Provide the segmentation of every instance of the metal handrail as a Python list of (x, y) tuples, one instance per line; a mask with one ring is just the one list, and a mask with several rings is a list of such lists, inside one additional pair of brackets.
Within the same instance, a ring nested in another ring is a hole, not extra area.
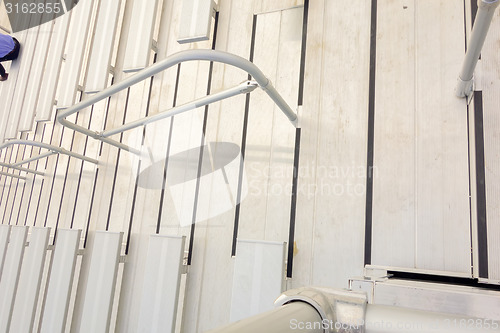
[[(56, 120), (62, 125), (85, 135), (135, 154), (142, 155), (140, 151), (108, 137), (162, 119), (207, 105), (240, 94), (250, 93), (258, 87), (264, 90), (287, 117), (294, 126), (298, 128), (298, 119), (295, 113), (276, 90), (270, 81), (255, 64), (241, 57), (226, 52), (213, 50), (189, 50), (176, 53), (122, 81), (66, 109), (57, 116)], [(203, 97), (196, 100), (123, 125), (116, 128), (99, 132), (93, 131), (67, 120), (67, 117), (80, 111), (160, 72), (186, 61), (207, 61), (223, 63), (246, 71), (253, 79), (226, 90)], [(4, 164), (3, 166), (27, 172), (38, 174), (43, 173), (19, 167), (22, 165), (55, 154), (65, 154), (91, 163), (98, 164), (97, 160), (66, 150), (62, 148), (39, 142), (26, 140), (12, 140), (0, 145), (0, 150), (15, 144), (21, 144), (41, 147), (50, 151), (13, 164)]]
[[(57, 116), (57, 121), (64, 126), (88, 136), (127, 151), (140, 155), (140, 151), (108, 137), (142, 125), (197, 108), (239, 94), (245, 94), (251, 92), (258, 86), (264, 90), (288, 118), (294, 126), (298, 126), (297, 116), (294, 112), (273, 86), (271, 82), (255, 64), (241, 57), (226, 52), (214, 50), (187, 50), (176, 53), (122, 81), (113, 85), (85, 100), (68, 108)], [(206, 96), (190, 103), (164, 111), (154, 115), (137, 120), (114, 129), (100, 132), (93, 131), (69, 121), (66, 118), (133, 85), (169, 68), (186, 61), (206, 61), (219, 62), (239, 68), (250, 74), (255, 81), (247, 81), (237, 86), (221, 92)]]
[[(49, 152), (43, 153), (25, 160), (20, 161), (13, 164), (5, 163), (0, 163), (0, 167), (4, 167), (22, 171), (39, 175), (44, 175), (44, 173), (30, 169), (19, 167), (21, 165), (41, 159), (50, 156), (54, 154), (62, 154), (66, 155), (86, 161), (94, 164), (98, 164), (98, 160), (76, 153), (72, 152), (60, 147), (55, 146), (41, 142), (26, 140), (15, 139), (6, 142), (0, 145), (0, 150), (16, 144), (21, 145), (25, 145), (38, 147), (49, 150)], [(13, 174), (3, 173), (3, 175), (10, 176), (23, 179), (23, 178), (14, 176)]]

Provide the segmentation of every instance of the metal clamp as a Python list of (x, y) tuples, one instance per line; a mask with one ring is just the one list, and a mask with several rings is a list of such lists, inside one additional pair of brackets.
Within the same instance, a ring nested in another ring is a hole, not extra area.
[(304, 302), (314, 307), (321, 317), (322, 321), (322, 326), (325, 333), (333, 333), (337, 332), (348, 333), (365, 333), (365, 317), (367, 301), (367, 297), (365, 293), (345, 290), (339, 290), (323, 288), (311, 288), (309, 287), (296, 289), (284, 292), (274, 303), (277, 307), (294, 302)]

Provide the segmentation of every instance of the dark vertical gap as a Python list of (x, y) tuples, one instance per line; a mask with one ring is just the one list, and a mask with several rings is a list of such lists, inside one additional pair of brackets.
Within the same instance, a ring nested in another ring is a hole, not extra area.
[[(22, 200), (24, 195), (26, 183), (28, 181), (24, 181), (23, 184), (23, 188), (21, 193), (20, 202), (17, 214), (16, 219), (15, 225), (18, 225), (19, 221), (19, 216), (22, 204)], [(10, 213), (9, 220), (9, 224), (11, 224), (12, 216), (15, 208), (14, 203)], [(24, 146), (23, 154), (22, 155), (21, 159), (23, 160), (26, 153), (27, 146)], [(19, 181), (18, 184), (16, 186), (15, 198), (17, 196), (17, 192), (19, 185)], [(28, 133), (26, 136), (26, 139), (30, 138), (29, 137)], [(21, 174), (21, 171), (18, 173)], [(37, 175), (33, 175), (34, 177)], [(15, 204), (15, 199), (14, 202)]]
[[(142, 161), (140, 157), (138, 164), (136, 172), (136, 176), (132, 201), (132, 204), (129, 221), (126, 245), (125, 254), (128, 254), (129, 250), (132, 229), (133, 219), (134, 219), (135, 207), (137, 197), (138, 185), (140, 176), (140, 172)], [(149, 111), (150, 107), (152, 90), (153, 89), (154, 75), (150, 79), (150, 83), (146, 107), (145, 117), (149, 116)], [(141, 143), (141, 148), (144, 144), (146, 135), (147, 124), (143, 126), (142, 140)], [(153, 63), (156, 63), (157, 55), (156, 53), (154, 57)]]
[[(118, 149), (117, 156), (114, 173), (112, 186), (108, 212), (106, 226), (106, 231), (108, 231), (109, 227), (112, 209), (113, 203), (114, 194), (119, 165), (121, 153), (121, 149)], [(124, 111), (122, 122), (122, 124), (125, 124), (128, 107), (129, 98), (130, 92), (130, 88), (128, 88), (127, 91), (126, 101)], [(123, 136), (123, 131), (120, 135), (119, 143), (120, 142), (122, 142)], [(101, 143), (101, 147), (102, 149), (102, 145)]]
[(295, 237), (294, 239), (295, 232), (297, 199), (299, 170), (300, 151), (301, 133), (301, 129), (297, 127), (295, 138), (294, 160), (293, 177), (292, 184), (291, 207), (290, 217), (289, 236), (288, 245), (287, 268), (287, 278), (292, 278), (293, 270), (293, 257), (294, 247)]
[[(298, 183), (299, 171), (300, 149), (301, 130), (297, 127), (295, 137), (294, 160), (293, 168), (294, 168), (292, 180), (291, 207), (290, 216), (288, 245), (287, 266), (287, 278), (292, 278), (293, 272), (293, 256), (295, 240), (296, 211), (297, 207)], [(300, 65), (299, 84), (298, 97), (298, 106), (303, 105), (303, 96), (305, 76), (306, 51), (307, 47), (307, 30), (309, 7), (309, 0), (305, 0), (304, 3), (303, 22), (302, 31), (301, 54)]]
[[(156, 230), (156, 234), (160, 234), (160, 229), (163, 210), (163, 205), (165, 193), (165, 189), (167, 180), (167, 174), (169, 158), (170, 152), (174, 121), (176, 116), (172, 116), (171, 119), (166, 153), (164, 166), (163, 171), (163, 176), (161, 192), (159, 203), (159, 208), (157, 222)], [(172, 107), (176, 106), (179, 83), (181, 65), (179, 62), (177, 69), (176, 81), (174, 91), (173, 102)]]
[[(69, 170), (70, 165), (71, 161), (71, 156), (68, 156), (68, 157), (63, 184), (60, 202), (57, 216), (56, 221), (55, 229), (55, 233), (57, 233), (58, 226), (59, 224), (60, 218), (66, 187)], [(73, 150), (74, 142), (76, 131), (73, 131), (70, 146), (70, 151), (72, 151)], [(75, 123), (77, 123), (80, 115), (78, 112), (76, 115)], [(82, 166), (83, 164), (84, 160), (83, 162), (82, 160)]]
[[(19, 223), (21, 209), (23, 205), (22, 205), (26, 188), (26, 181), (23, 186), (23, 188), (21, 196), (21, 202), (19, 206), (19, 208), (16, 219), (16, 225), (20, 224)], [(31, 158), (33, 155), (33, 151), (34, 147), (31, 147), (30, 153), (28, 158)], [(32, 184), (32, 188), (33, 186), (36, 178), (36, 174), (34, 174), (33, 177)], [(33, 136), (33, 141), (35, 137), (35, 133)], [(29, 134), (28, 137), (29, 139)], [(29, 205), (29, 200), (28, 203)], [(24, 225), (26, 225), (25, 223)], [(29, 168), (29, 165), (28, 166)]]
[[(107, 127), (107, 123), (109, 112), (111, 101), (111, 96), (110, 96), (107, 101), (105, 116), (103, 124), (103, 128), (106, 129)], [(99, 151), (99, 156), (101, 156), (104, 142), (101, 141)], [(114, 81), (114, 76), (111, 81), (111, 86), (113, 85)], [(92, 111), (93, 109), (94, 105), (93, 107), (92, 105)]]
[(89, 210), (88, 217), (85, 234), (84, 243), (83, 247), (86, 248), (88, 238), (89, 228), (91, 220), (91, 216), (93, 209), (94, 200), (98, 177), (99, 169), (98, 167), (95, 174), (93, 188), (91, 197)]
[(43, 191), (43, 186), (45, 182), (45, 178), (43, 178), (41, 183), (39, 196), (38, 199), (35, 213), (34, 217), (34, 221), (33, 226), (36, 226), (37, 219), (40, 203), (42, 195), (41, 197), (41, 195)]
[[(52, 180), (49, 194), (48, 199), (47, 208), (45, 216), (44, 227), (48, 226), (47, 225), (50, 208), (54, 185), (56, 179), (57, 173), (57, 169), (59, 164), (59, 160), (60, 154), (57, 154)], [(52, 130), (50, 143), (53, 144), (52, 143), (54, 136), (54, 132), (57, 125), (56, 122), (57, 115), (58, 111), (54, 112), (55, 116), (53, 120), (53, 125), (54, 123)], [(62, 144), (64, 133), (64, 131), (65, 127), (61, 127), (61, 135), (60, 137), (58, 146), (60, 147)], [(48, 159), (47, 157), (46, 162), (45, 169), (47, 169), (49, 157)], [(53, 244), (55, 244), (55, 237), (56, 233), (56, 229), (54, 235), (54, 240)]]
[[(84, 163), (84, 161), (81, 161), (78, 181), (76, 191), (75, 199), (74, 201), (72, 214), (70, 228), (72, 229), (74, 225), (74, 222), (79, 195), (82, 178)], [(94, 110), (94, 105), (93, 105), (90, 112), (89, 119), (89, 124), (87, 128), (88, 129), (90, 129)], [(89, 137), (87, 136), (86, 135), (85, 140), (83, 152), (83, 155), (87, 154), (86, 153), (88, 142)]]
[(300, 66), (299, 81), (298, 102), (298, 106), (303, 105), (303, 93), (304, 89), (305, 69), (305, 65), (307, 45), (307, 32), (308, 18), (309, 4), (309, 0), (304, 0), (304, 5), (302, 33), (301, 54)]
[(372, 230), (373, 196), (373, 177), (374, 155), (374, 137), (375, 115), (375, 102), (376, 50), (377, 24), (377, 0), (372, 0), (371, 7), (370, 49), (369, 89), (368, 118), (367, 162), (366, 189), (365, 236), (364, 259), (364, 265), (370, 265), (372, 260)]
[[(33, 184), (31, 188), (29, 199), (28, 201), (26, 214), (25, 218), (24, 225), (27, 225), (27, 221), (29, 213), (29, 210), (31, 206), (31, 201), (33, 193), (35, 182), (33, 182)], [(42, 141), (45, 134), (46, 125), (44, 123), (41, 136), (42, 139)], [(35, 165), (35, 170), (39, 169), (38, 168), (39, 160), (36, 160)], [(44, 178), (42, 177), (41, 187), (40, 194), (43, 188), (43, 184)], [(34, 225), (36, 224), (36, 216), (37, 212), (36, 212), (35, 216)], [(38, 208), (40, 197), (39, 195), (39, 198), (37, 206), (37, 210), (38, 212)], [(39, 149), (38, 152), (39, 154), (41, 149)]]
[[(197, 214), (197, 210), (199, 197), (199, 191), (201, 174), (203, 163), (203, 158), (205, 143), (205, 138), (208, 119), (208, 115), (209, 105), (205, 105), (204, 116), (202, 129), (202, 133), (200, 145), (198, 168), (197, 173), (197, 177), (195, 189), (195, 197), (193, 205), (192, 224), (191, 224), (189, 245), (188, 246), (188, 254), (187, 265), (191, 265), (193, 255), (193, 251), (195, 232), (195, 227)], [(213, 72), (213, 62), (210, 63), (208, 78), (206, 95), (210, 95), (211, 91), (212, 78)], [(215, 50), (218, 25), (219, 12), (216, 12), (212, 45), (212, 49)]]
[[(10, 161), (12, 154), (13, 146), (6, 148), (6, 150), (7, 150), (4, 156), (4, 158), (3, 162), (6, 163), (10, 162)], [(7, 187), (7, 181), (8, 181), (10, 177), (6, 176), (4, 176), (5, 178), (4, 185), (2, 189), (2, 194), (0, 198), (0, 203), (3, 203), (3, 199), (5, 191), (5, 190)], [(2, 167), (2, 171), (7, 172), (8, 170), (8, 168), (4, 167)], [(7, 162), (7, 155), (9, 156), (9, 160)], [(9, 199), (7, 194), (7, 204)], [(10, 155), (8, 152), (10, 149)], [(9, 187), (10, 189), (10, 184)]]
[[(7, 200), (5, 204), (5, 208), (4, 213), (2, 219), (2, 224), (4, 224), (8, 208), (8, 204), (11, 196), (9, 194), (7, 196)], [(17, 148), (18, 148), (15, 155), (15, 161), (17, 161), (19, 156), (19, 152), (21, 149), (22, 148), (18, 146)], [(19, 183), (19, 179), (17, 179), (17, 183), (13, 198), (12, 199), (14, 204), (16, 194), (18, 185)], [(12, 185), (13, 180), (14, 182), (14, 177), (9, 177), (11, 182), (10, 183), (9, 189), (8, 193), (9, 193), (10, 193), (10, 188)], [(14, 170), (12, 174), (16, 174)], [(10, 216), (9, 218), (9, 226), (10, 224)], [(11, 214), (12, 212), (13, 207), (12, 205)]]
[[(240, 214), (240, 209), (241, 205), (240, 203), (241, 197), (243, 176), (244, 166), (244, 161), (246, 150), (246, 140), (247, 136), (249, 111), (250, 99), (250, 95), (248, 92), (246, 95), (245, 105), (244, 120), (243, 125), (241, 147), (241, 156), (239, 172), (238, 186), (236, 202), (234, 223), (231, 256), (236, 256), (236, 251)], [(255, 49), (256, 29), (257, 23), (257, 15), (254, 14), (253, 21), (250, 52), (249, 59), (252, 63), (253, 60)], [(248, 80), (251, 80), (251, 76), (248, 74)]]
[(483, 106), (483, 97), (481, 91), (474, 91), (474, 113), (476, 164), (477, 209), (478, 248), (478, 253), (479, 277), (484, 278), (488, 278), (489, 274), (488, 263), (488, 249), (487, 226), (486, 184), (485, 173), (484, 131)]

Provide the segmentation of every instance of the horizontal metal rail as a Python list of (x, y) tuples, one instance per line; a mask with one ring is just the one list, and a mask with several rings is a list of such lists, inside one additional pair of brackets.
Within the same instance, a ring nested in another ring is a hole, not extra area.
[[(270, 81), (255, 64), (241, 57), (221, 51), (211, 50), (189, 50), (176, 53), (122, 81), (109, 87), (102, 91), (68, 108), (57, 116), (57, 121), (64, 126), (88, 136), (127, 151), (140, 155), (140, 151), (108, 137), (139, 126), (184, 112), (239, 94), (247, 93), (255, 89), (256, 84), (263, 89), (289, 119), (294, 126), (298, 125), (296, 114), (276, 90)], [(207, 96), (182, 106), (165, 111), (155, 115), (137, 120), (114, 129), (101, 132), (92, 131), (69, 121), (66, 118), (135, 84), (178, 64), (187, 61), (209, 61), (222, 63), (239, 68), (249, 73), (256, 83), (249, 81), (228, 90)]]
[[(49, 150), (49, 152), (41, 154), (31, 158), (17, 162), (14, 164), (3, 163), (1, 166), (18, 170), (33, 173), (39, 175), (44, 175), (43, 173), (29, 169), (23, 168), (19, 166), (54, 154), (62, 154), (66, 155), (85, 161), (95, 164), (99, 164), (97, 160), (86, 156), (69, 151), (63, 148), (40, 142), (34, 141), (17, 139), (8, 141), (0, 145), (0, 150), (16, 144), (21, 145), (25, 145), (38, 147)], [(11, 174), (10, 174), (6, 175), (15, 177)]]
[(1, 171), (0, 170), (0, 175), (8, 176), (11, 177), (16, 178), (22, 180), (26, 180), (26, 177), (25, 177), (18, 175), (5, 172)]
[(16, 170), (23, 171), (28, 173), (32, 173), (34, 174), (43, 176), (45, 174), (42, 172), (26, 168), (20, 167), (15, 165), (7, 164), (9, 163), (0, 162), (0, 167), (4, 167), (11, 168)]

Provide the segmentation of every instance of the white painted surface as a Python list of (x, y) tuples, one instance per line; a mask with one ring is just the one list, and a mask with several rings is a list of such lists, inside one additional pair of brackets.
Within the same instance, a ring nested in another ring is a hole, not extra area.
[(50, 232), (50, 228), (32, 227), (29, 239), (29, 244), (25, 251), (19, 279), (19, 285), (13, 309), (11, 328), (11, 332), (21, 333), (25, 332), (28, 333), (33, 331), (36, 309), (38, 302), (43, 271), (45, 265), (45, 261)]
[(137, 0), (133, 2), (133, 10), (134, 14), (130, 26), (131, 28), (129, 32), (126, 51), (125, 50), (124, 71), (127, 72), (132, 72), (140, 70), (144, 68), (148, 65), (153, 41), (153, 35), (158, 6), (158, 0), (146, 1)]
[(72, 10), (70, 12), (57, 18), (53, 30), (53, 34), (47, 56), (47, 61), (44, 72), (43, 83), (40, 90), (40, 94), (37, 105), (35, 119), (37, 121), (50, 121), (51, 119), (56, 93), (59, 81), (59, 76), (63, 59), (62, 59), (67, 39), (69, 23), (70, 23), (72, 15)]
[(187, 43), (209, 40), (211, 27), (213, 10), (212, 12), (213, 4), (213, 0), (182, 0), (182, 10), (179, 25), (179, 29), (177, 41), (180, 43)]
[(81, 230), (58, 229), (57, 234), (55, 248), (52, 256), (52, 260), (49, 277), (44, 297), (44, 302), (39, 332), (55, 333), (56, 332), (64, 332), (67, 318), (69, 301), (73, 282), (77, 253), (81, 234)]
[(465, 102), (448, 93), (453, 90), (454, 80), (463, 58), (463, 37), (451, 31), (463, 30), (463, 8), (450, 1), (440, 4), (430, 1), (421, 1), (405, 5), (394, 2), (379, 2), (377, 53), (374, 166), (377, 173), (374, 179), (373, 200), (373, 254), (372, 264), (380, 266), (400, 267), (413, 269), (445, 271), (471, 274), (470, 247), (470, 224), (467, 119)]
[(89, 278), (84, 297), (84, 305), (80, 332), (109, 332), (110, 319), (117, 274), (118, 265), (120, 257), (120, 252), (122, 243), (123, 233), (103, 232), (96, 232), (91, 256), (91, 261), (89, 271)]
[(19, 277), (23, 260), (28, 229), (27, 227), (16, 227), (18, 226), (12, 228), (9, 245), (7, 251), (4, 265), (4, 269), (0, 278), (0, 332), (6, 333), (11, 331), (10, 330), (13, 308), (18, 287), (23, 288), (23, 285), (19, 286)]
[(108, 1), (101, 1), (99, 4), (93, 44), (89, 60), (87, 81), (85, 88), (85, 92), (90, 93), (94, 93), (104, 89), (108, 84), (109, 72), (116, 31), (118, 23), (118, 17), (120, 10), (121, 0), (112, 0)]
[(235, 259), (232, 292), (230, 321), (233, 322), (274, 309), (274, 301), (283, 293), (286, 243), (244, 240), (238, 239), (238, 247)]
[(145, 260), (144, 278), (142, 290), (142, 299), (140, 307), (139, 322), (137, 331), (142, 332), (175, 332), (175, 321), (177, 317), (177, 312), (180, 282), (182, 271), (185, 241), (185, 237), (176, 237), (156, 235), (151, 235), (149, 239), (148, 251)]
[[(414, 272), (428, 270), (437, 274), (470, 276), (469, 249), (467, 186), (465, 106), (451, 99), (463, 53), (463, 2), (452, 0), (400, 1), (379, 0), (377, 50), (375, 142), (374, 240), (373, 263)], [(362, 275), (364, 246), (368, 87), (370, 44), (370, 1), (310, 1), (305, 70), (304, 103), (299, 112), (302, 129), (293, 276), (287, 283), (288, 288), (310, 285), (346, 287), (349, 277)], [(85, 230), (89, 224), (88, 248), (92, 247), (95, 230), (104, 230), (108, 223), (111, 231), (130, 233), (129, 251), (116, 304), (116, 331), (128, 333), (138, 325), (149, 235), (159, 226), (161, 234), (189, 237), (191, 226), (181, 226), (178, 214), (187, 220), (193, 216), (194, 188), (182, 185), (182, 195), (172, 198), (168, 180), (162, 193), (163, 167), (157, 175), (140, 174), (138, 183), (158, 183), (160, 188), (135, 187), (138, 162), (125, 153), (92, 140), (63, 129), (51, 120), (35, 127), (34, 138), (100, 159), (97, 178), (95, 165), (57, 156), (38, 162), (38, 169), (47, 173), (28, 184), (22, 201), (16, 181), (0, 177), (0, 217), (5, 225), (14, 222)], [(241, 205), (239, 237), (284, 241), (288, 239), (290, 193), (277, 193), (271, 189), (290, 188), (294, 133), (261, 92), (255, 91), (250, 99), (245, 172), (262, 195), (247, 196)], [(254, 61), (263, 68), (292, 107), (296, 108), (301, 37), (301, 0), (259, 1), (219, 1), (220, 12), (216, 48), (249, 58), (254, 13), (257, 17)], [(229, 323), (234, 264), (231, 253), (235, 207), (196, 223), (192, 263), (179, 294), (179, 311), (176, 332), (194, 333)], [(173, 106), (177, 67), (159, 75), (152, 81), (151, 102), (148, 108), (149, 80), (125, 92), (80, 114), (77, 122), (98, 132), (144, 116), (145, 112), (155, 113)], [(484, 93), (490, 276), (490, 282), (499, 281), (497, 213), (497, 136), (498, 92), (496, 32), (491, 35), (483, 54), (482, 88)], [(159, 162), (165, 159), (171, 134), (170, 156), (201, 145), (204, 109), (146, 127), (146, 142)], [(228, 142), (241, 146), (245, 95), (209, 106), (204, 142)], [(182, 46), (177, 43), (182, 0), (164, 1), (158, 29), (158, 60), (184, 48), (211, 48), (211, 40)], [(182, 64), (176, 102), (180, 104), (206, 94), (209, 64)], [(115, 83), (122, 80), (130, 27), (133, 21), (133, 1), (123, 2), (118, 21), (111, 58), (116, 57)], [(84, 59), (68, 68), (72, 57), (89, 57), (82, 38), (74, 51), (72, 38), (65, 49), (68, 56), (58, 79), (72, 85), (70, 100), (75, 101), (74, 81), (82, 84), (87, 71), (94, 70)], [(70, 329), (77, 331), (81, 324), (90, 261), (84, 256), (74, 297), (75, 309)], [(216, 63), (212, 76), (211, 92), (221, 91), (246, 79), (245, 73)], [(216, 180), (201, 179), (197, 217), (219, 208)], [(8, 96), (16, 77), (15, 67), (11, 79), (0, 84), (0, 97)], [(0, 153), (8, 161), (13, 161), (25, 152), (17, 147)], [(126, 143), (142, 138), (142, 128), (123, 136)], [(71, 32), (74, 26), (83, 2), (74, 9)], [(55, 97), (62, 98), (64, 85), (59, 84)], [(176, 200), (180, 200), (184, 207), (177, 213)], [(94, 22), (95, 18), (82, 16), (83, 22)], [(498, 13), (491, 29), (497, 27)], [(92, 27), (86, 42), (91, 43)], [(238, 175), (228, 175), (233, 183)], [(106, 70), (98, 72), (109, 78)]]
[(11, 231), (11, 226), (9, 225), (0, 225), (0, 278), (1, 278), (7, 250), (9, 240)]

